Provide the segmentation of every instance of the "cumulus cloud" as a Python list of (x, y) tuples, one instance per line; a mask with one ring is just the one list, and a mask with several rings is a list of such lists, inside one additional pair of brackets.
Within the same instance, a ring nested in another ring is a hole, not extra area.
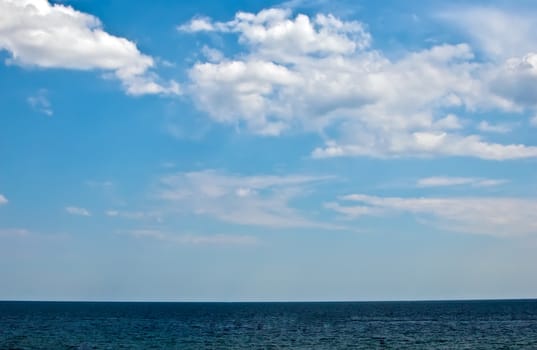
[(87, 209), (79, 207), (73, 206), (69, 206), (65, 207), (65, 210), (68, 214), (80, 216), (91, 216), (91, 214)]
[(355, 21), (342, 21), (331, 15), (320, 14), (312, 18), (301, 13), (292, 19), (290, 9), (264, 9), (257, 14), (242, 12), (238, 12), (233, 20), (228, 22), (213, 22), (208, 18), (195, 18), (188, 23), (178, 27), (179, 30), (188, 32), (213, 31), (239, 33), (239, 39), (241, 43), (258, 48), (260, 54), (274, 59), (292, 61), (299, 58), (305, 54), (317, 54), (322, 55), (351, 53), (358, 49), (368, 47), (371, 40), (370, 34), (366, 32), (362, 23)]
[(187, 234), (181, 234), (179, 235), (153, 229), (142, 229), (140, 230), (135, 230), (127, 231), (127, 234), (140, 238), (148, 238), (170, 243), (179, 244), (202, 245), (255, 245), (259, 243), (258, 240), (255, 236), (243, 235), (233, 235), (221, 234), (209, 235)]
[[(421, 220), (442, 229), (467, 233), (485, 234), (499, 236), (511, 236), (531, 234), (537, 233), (537, 222), (534, 217), (537, 210), (537, 200), (531, 199), (492, 197), (416, 198), (382, 197), (359, 194), (354, 194), (341, 197), (342, 203), (333, 204), (329, 207), (342, 214), (355, 218), (372, 214), (386, 216), (406, 213), (414, 215)], [(359, 205), (347, 204), (356, 201)]]
[(439, 176), (437, 177), (430, 177), (419, 179), (416, 184), (417, 187), (440, 187), (455, 186), (468, 185), (476, 187), (487, 187), (498, 186), (506, 183), (509, 181), (502, 179), (490, 179), (467, 177), (451, 177)]
[(510, 100), (514, 105), (520, 107), (533, 108), (537, 107), (537, 94), (536, 90), (537, 82), (537, 53), (531, 52), (521, 57), (513, 57), (489, 72), (487, 78), (493, 92), (498, 95)]
[[(326, 140), (325, 146), (316, 148), (311, 155), (317, 158), (344, 156), (465, 156), (496, 160), (537, 157), (537, 147), (518, 144), (500, 144), (487, 141), (483, 136), (464, 132), (464, 124), (452, 111), (456, 109), (471, 113), (477, 110), (496, 110), (504, 112), (520, 112), (532, 97), (523, 94), (513, 95), (513, 91), (499, 91), (497, 80), (526, 64), (522, 62), (506, 62), (493, 66), (477, 61), (469, 44), (441, 44), (406, 54), (395, 60), (390, 59), (381, 52), (371, 47), (372, 38), (365, 25), (357, 21), (345, 21), (330, 15), (307, 16), (302, 14), (295, 15), (288, 9), (268, 9), (255, 13), (238, 12), (233, 20), (226, 22), (216, 22), (208, 18), (196, 18), (178, 28), (185, 32), (215, 32), (236, 34), (243, 50), (233, 57), (220, 56), (196, 63), (189, 72), (190, 80), (188, 91), (200, 109), (206, 112), (215, 121), (246, 129), (253, 133), (276, 136), (292, 129), (320, 133)], [(533, 62), (531, 58), (525, 58), (523, 62)]]
[(133, 42), (106, 32), (98, 18), (61, 4), (52, 4), (45, 0), (0, 0), (0, 49), (6, 50), (12, 55), (7, 63), (25, 66), (35, 66), (43, 68), (60, 68), (82, 70), (99, 70), (110, 73), (121, 82), (127, 93), (132, 95), (155, 94), (176, 94), (180, 92), (179, 85), (174, 81), (163, 83), (150, 69), (156, 65), (153, 58), (140, 52)]
[(34, 95), (27, 98), (28, 103), (34, 110), (44, 114), (48, 116), (52, 116), (53, 114), (52, 106), (48, 98), (47, 94), (47, 90), (41, 89)]
[(296, 209), (291, 206), (290, 201), (304, 194), (308, 185), (329, 179), (329, 177), (320, 177), (296, 175), (278, 176), (244, 176), (234, 175), (212, 170), (182, 173), (162, 177), (155, 191), (155, 195), (166, 202), (166, 207), (170, 210), (185, 214), (205, 215), (226, 222), (244, 225), (252, 225), (279, 228), (307, 227), (332, 229), (336, 227), (307, 218)]
[(0, 194), (0, 205), (3, 205), (8, 203), (8, 201), (6, 197), (4, 195)]

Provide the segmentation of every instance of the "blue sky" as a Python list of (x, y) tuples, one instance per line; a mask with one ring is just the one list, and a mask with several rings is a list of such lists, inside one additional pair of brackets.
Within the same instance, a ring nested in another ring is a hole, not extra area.
[(95, 300), (371, 300), (537, 297), (537, 138), (537, 41), (533, 32), (537, 21), (537, 8), (533, 2), (422, 1), (202, 1), (194, 3), (171, 1), (92, 1), (0, 0), (0, 299)]

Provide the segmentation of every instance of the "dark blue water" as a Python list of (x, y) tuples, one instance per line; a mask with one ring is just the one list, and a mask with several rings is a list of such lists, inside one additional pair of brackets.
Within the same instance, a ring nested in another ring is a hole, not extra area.
[(112, 303), (70, 302), (0, 302), (0, 349), (280, 349), (284, 348), (301, 349), (537, 349), (537, 300), (511, 301), (396, 302), (336, 303)]

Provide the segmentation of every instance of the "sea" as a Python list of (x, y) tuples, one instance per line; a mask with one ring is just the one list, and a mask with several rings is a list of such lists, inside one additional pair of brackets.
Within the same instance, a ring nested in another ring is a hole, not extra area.
[(160, 302), (18, 302), (12, 301), (0, 302), (0, 349), (385, 349), (537, 349), (537, 300), (504, 300), (500, 301), (422, 301), (400, 302), (265, 302), (200, 303), (180, 302), (176, 303)]

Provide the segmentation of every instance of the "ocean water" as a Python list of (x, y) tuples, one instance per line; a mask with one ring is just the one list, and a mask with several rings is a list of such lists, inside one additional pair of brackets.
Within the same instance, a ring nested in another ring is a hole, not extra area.
[(265, 303), (157, 303), (59, 302), (0, 302), (0, 349), (537, 349), (537, 299), (512, 301), (389, 302)]

